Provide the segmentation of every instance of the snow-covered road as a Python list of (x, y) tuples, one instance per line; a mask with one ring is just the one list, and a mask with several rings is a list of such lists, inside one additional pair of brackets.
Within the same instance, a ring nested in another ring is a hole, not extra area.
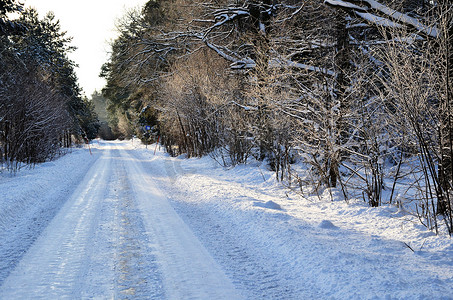
[[(159, 151), (126, 141), (104, 142), (94, 143), (92, 157), (86, 149), (78, 149), (54, 162), (42, 165), (33, 170), (24, 170), (16, 176), (0, 175), (0, 299), (297, 299), (453, 299), (453, 243), (450, 238), (436, 236), (391, 207), (373, 209), (358, 201), (304, 200), (289, 193), (276, 182), (273, 173), (255, 165), (238, 167), (228, 171), (220, 167), (210, 158), (196, 159), (173, 158)], [(405, 243), (417, 251), (412, 252)]]
[(132, 156), (118, 144), (108, 144), (102, 151), (102, 155), (96, 161), (68, 200), (7, 277), (0, 289), (0, 299), (28, 299), (33, 298), (46, 299), (117, 298), (152, 299), (241, 299), (240, 295), (223, 271), (174, 210), (161, 190), (153, 182), (153, 178), (142, 168), (138, 159)]

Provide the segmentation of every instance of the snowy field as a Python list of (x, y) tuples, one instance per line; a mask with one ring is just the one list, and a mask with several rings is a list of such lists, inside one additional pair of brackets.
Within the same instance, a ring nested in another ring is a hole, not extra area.
[(453, 240), (447, 236), (436, 236), (427, 230), (415, 219), (390, 206), (371, 208), (361, 201), (332, 201), (328, 192), (322, 197), (302, 198), (281, 186), (266, 166), (255, 163), (226, 170), (209, 157), (198, 159), (172, 158), (153, 145), (147, 149), (136, 141), (114, 142), (94, 141), (91, 156), (88, 149), (78, 149), (54, 162), (46, 163), (31, 170), (23, 170), (15, 176), (0, 172), (0, 299), (126, 299), (439, 299), (453, 299)]

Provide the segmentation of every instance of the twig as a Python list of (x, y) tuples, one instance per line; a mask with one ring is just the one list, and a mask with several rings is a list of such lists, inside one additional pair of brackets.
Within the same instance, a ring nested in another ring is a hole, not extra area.
[(405, 242), (403, 242), (406, 247), (407, 247), (415, 253), (414, 249), (409, 245)]

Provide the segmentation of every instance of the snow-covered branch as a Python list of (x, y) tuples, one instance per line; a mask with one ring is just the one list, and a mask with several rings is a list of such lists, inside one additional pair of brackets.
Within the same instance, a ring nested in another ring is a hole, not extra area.
[[(227, 23), (242, 17), (246, 17), (250, 15), (250, 14), (247, 9), (241, 8), (229, 8), (225, 9), (222, 9), (214, 12), (214, 20), (210, 22), (216, 22), (206, 30), (204, 34), (204, 38), (205, 38), (214, 30), (222, 26)], [(198, 20), (201, 21), (203, 20)]]
[[(252, 59), (247, 57), (245, 58), (240, 58), (240, 55), (232, 52), (226, 48), (215, 45), (212, 43), (205, 41), (206, 46), (215, 51), (219, 55), (231, 63), (231, 69), (250, 69), (256, 67), (256, 62)], [(297, 62), (286, 59), (269, 59), (269, 67), (274, 68), (281, 68), (286, 67), (299, 69), (308, 71), (321, 73), (325, 75), (331, 76), (335, 76), (337, 74), (335, 72), (326, 68), (318, 67)], [(231, 54), (226, 53), (230, 52)]]
[(406, 26), (414, 29), (421, 35), (433, 38), (437, 38), (439, 34), (438, 30), (436, 26), (429, 26), (424, 24), (419, 20), (406, 14), (397, 11), (374, 0), (324, 0), (325, 3), (330, 6), (340, 8), (353, 13), (370, 23), (374, 25), (398, 28), (399, 27)]

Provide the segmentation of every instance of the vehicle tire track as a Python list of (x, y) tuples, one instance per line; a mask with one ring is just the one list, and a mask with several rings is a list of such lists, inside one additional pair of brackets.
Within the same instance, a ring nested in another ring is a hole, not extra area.
[(88, 298), (117, 299), (160, 299), (164, 298), (161, 278), (154, 252), (153, 243), (145, 229), (142, 216), (137, 206), (137, 200), (131, 192), (131, 186), (125, 166), (128, 162), (121, 157), (118, 150), (109, 148), (108, 144), (103, 154), (89, 171), (75, 191), (49, 225), (25, 254), (0, 288), (0, 299), (84, 299)]
[(133, 195), (131, 191), (131, 183), (127, 175), (124, 159), (120, 157), (120, 153), (116, 149), (115, 172), (115, 180), (110, 183), (110, 189), (113, 199), (118, 202), (115, 206), (114, 218), (117, 229), (115, 232), (115, 245), (116, 249), (115, 258), (116, 263), (115, 270), (115, 282), (116, 298), (121, 299), (135, 298), (136, 299), (164, 299), (165, 296), (162, 284), (162, 275), (156, 262), (155, 249), (154, 245), (146, 231), (143, 222), (143, 218), (137, 206), (137, 200)]
[(165, 194), (156, 184), (156, 178), (169, 179), (167, 174), (163, 174), (161, 169), (145, 170), (142, 166), (144, 162), (133, 153), (124, 150), (121, 155), (128, 160), (127, 168), (133, 188), (133, 193), (137, 198), (138, 204), (144, 218), (145, 227), (156, 241), (158, 259), (163, 275), (163, 282), (167, 299), (242, 299), (243, 297), (225, 274), (223, 270), (207, 251), (189, 228), (174, 210)]
[(263, 262), (266, 258), (255, 252), (250, 252), (249, 240), (245, 237), (239, 237), (234, 234), (236, 231), (230, 229), (234, 224), (229, 224), (226, 226), (207, 213), (202, 208), (182, 202), (178, 202), (174, 201), (173, 204), (176, 211), (192, 229), (214, 258), (223, 266), (235, 285), (247, 294), (247, 299), (297, 299), (296, 293), (297, 287), (292, 286), (288, 281), (283, 281), (277, 265), (269, 269), (269, 261)]
[[(258, 246), (247, 235), (247, 229), (238, 227), (234, 220), (224, 217), (218, 207), (211, 207), (205, 203), (201, 205), (192, 204), (185, 198), (197, 197), (188, 193), (184, 188), (174, 188), (178, 183), (178, 176), (191, 176), (170, 158), (163, 160), (154, 160), (143, 163), (150, 170), (157, 170), (161, 172), (156, 180), (162, 190), (170, 190), (171, 205), (177, 213), (190, 228), (210, 254), (222, 267), (235, 286), (246, 299), (300, 299), (300, 287), (294, 286), (295, 280), (288, 275), (282, 277), (280, 265), (272, 263), (278, 253), (268, 253), (261, 251), (257, 251)], [(239, 237), (237, 232), (244, 232)], [(231, 222), (225, 223), (225, 219)]]

